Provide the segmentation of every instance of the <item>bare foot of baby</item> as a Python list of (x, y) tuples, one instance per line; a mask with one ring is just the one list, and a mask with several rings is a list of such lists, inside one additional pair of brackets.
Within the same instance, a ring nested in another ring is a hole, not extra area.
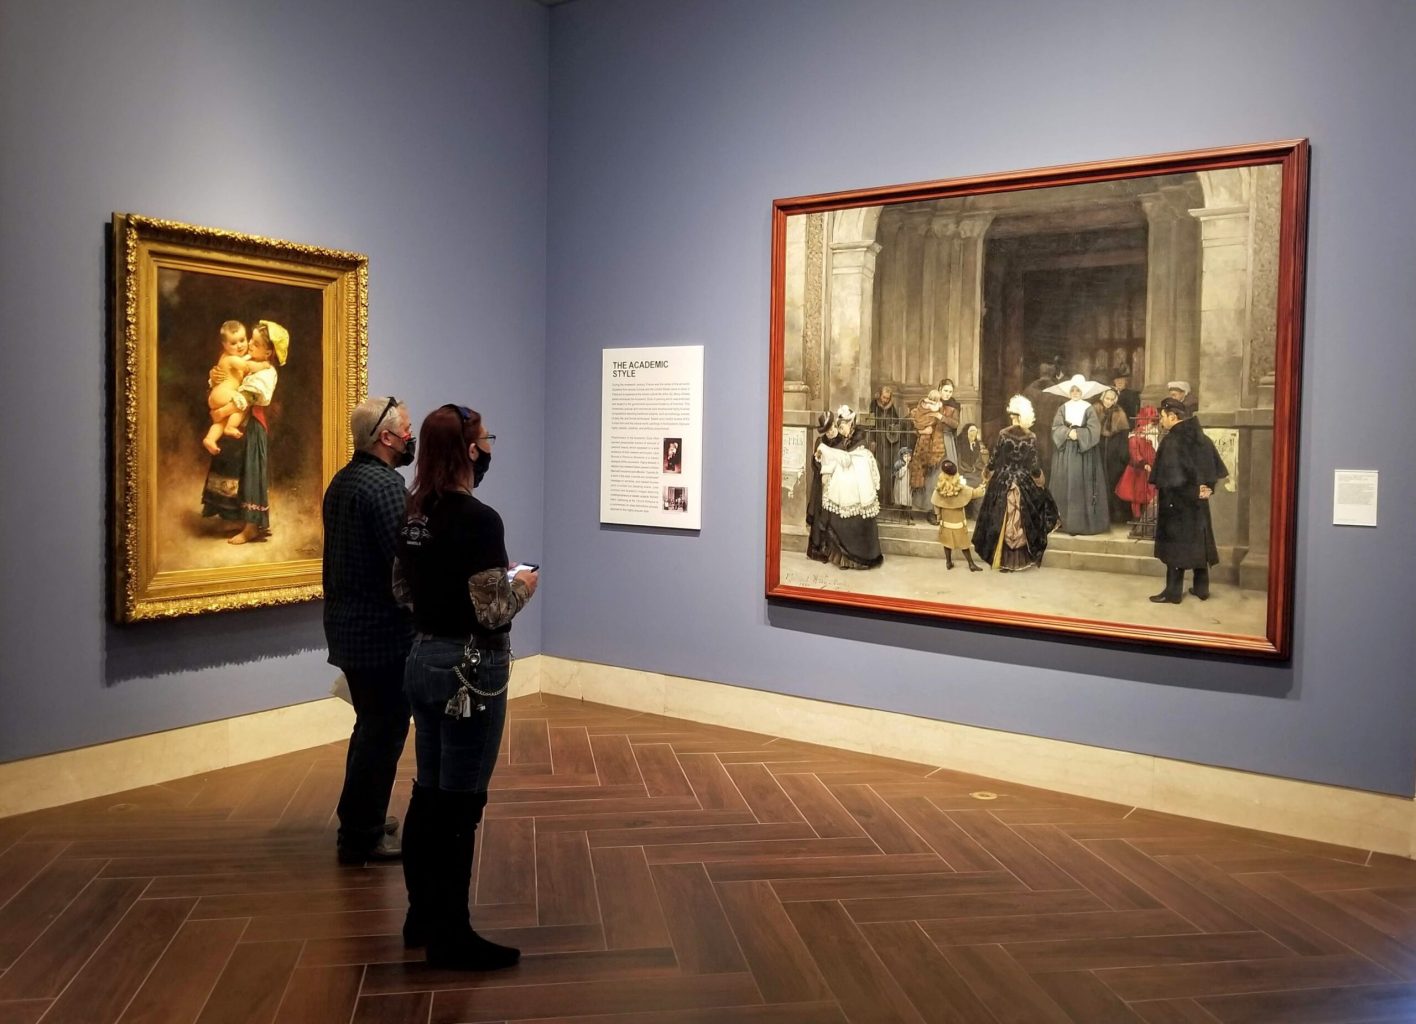
[(203, 447), (212, 455), (216, 455), (220, 453), (220, 449), (217, 443), (210, 437), (203, 438)]
[(240, 438), (244, 436), (243, 431), (237, 428), (231, 427), (225, 427), (222, 432), (225, 436), (235, 438)]

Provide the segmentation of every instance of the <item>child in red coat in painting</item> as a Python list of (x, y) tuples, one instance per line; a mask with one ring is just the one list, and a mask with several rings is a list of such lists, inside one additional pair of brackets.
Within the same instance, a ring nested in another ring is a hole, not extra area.
[(1145, 406), (1139, 410), (1135, 426), (1128, 436), (1128, 463), (1116, 487), (1116, 493), (1119, 498), (1130, 503), (1134, 519), (1140, 519), (1143, 511), (1156, 494), (1156, 489), (1150, 482), (1150, 474), (1156, 455), (1156, 449), (1158, 413), (1154, 406)]

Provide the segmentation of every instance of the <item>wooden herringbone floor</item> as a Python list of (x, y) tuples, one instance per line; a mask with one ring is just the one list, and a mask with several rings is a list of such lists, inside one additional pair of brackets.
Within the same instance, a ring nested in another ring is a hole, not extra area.
[(1416, 1021), (1416, 864), (1000, 783), (942, 770), (549, 697), (516, 700), (481, 842), (474, 923), (491, 937), (524, 948), (520, 967), (485, 976), (430, 971), (400, 947), (403, 888), (398, 867), (341, 868), (335, 863), (332, 818), (344, 764), (341, 744), (0, 822), (0, 1023), (169, 1024), (374, 1024), (530, 1020), (563, 1024), (818, 1024), (850, 1022), (1299, 1024)]

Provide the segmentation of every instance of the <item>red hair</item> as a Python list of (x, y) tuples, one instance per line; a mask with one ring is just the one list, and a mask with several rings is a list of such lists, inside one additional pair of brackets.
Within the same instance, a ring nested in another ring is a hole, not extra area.
[(465, 406), (445, 405), (430, 412), (424, 420), (419, 431), (414, 481), (409, 503), (409, 515), (426, 515), (439, 497), (448, 492), (470, 489), (474, 467), (468, 449), (480, 438), (482, 421), (480, 414)]

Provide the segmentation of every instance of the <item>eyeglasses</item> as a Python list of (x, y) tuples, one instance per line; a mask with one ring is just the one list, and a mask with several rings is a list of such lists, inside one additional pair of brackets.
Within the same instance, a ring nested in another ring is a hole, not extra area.
[[(464, 423), (471, 419), (473, 411), (468, 407), (451, 403), (443, 407), (453, 409), (458, 413), (461, 420)], [(486, 433), (477, 443), (479, 444), (485, 442), (489, 447), (496, 442), (496, 435), (491, 433)]]
[(390, 411), (398, 405), (400, 401), (391, 395), (375, 423), (369, 432), (368, 436), (371, 437), (375, 436), (384, 420)]

